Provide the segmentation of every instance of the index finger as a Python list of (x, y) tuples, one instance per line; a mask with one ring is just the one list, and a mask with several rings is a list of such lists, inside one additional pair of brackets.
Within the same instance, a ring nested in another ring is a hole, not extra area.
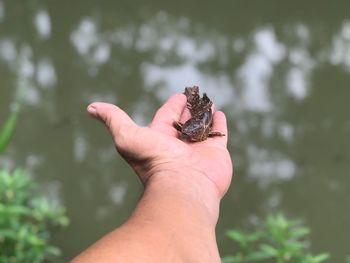
[(154, 129), (161, 132), (172, 136), (176, 136), (177, 132), (173, 125), (174, 121), (179, 121), (184, 109), (186, 105), (186, 96), (181, 93), (177, 93), (169, 98), (158, 110), (155, 115), (150, 125), (150, 128)]

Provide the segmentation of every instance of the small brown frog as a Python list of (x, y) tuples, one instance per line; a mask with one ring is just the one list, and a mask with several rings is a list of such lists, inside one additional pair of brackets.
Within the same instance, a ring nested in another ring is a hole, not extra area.
[(187, 107), (190, 112), (192, 117), (187, 121), (183, 124), (179, 122), (175, 122), (174, 126), (181, 134), (182, 139), (193, 142), (205, 141), (208, 137), (221, 136), (225, 136), (222, 133), (213, 131), (212, 130), (213, 121), (212, 110), (211, 108), (213, 103), (204, 92), (202, 99), (199, 94), (199, 86), (194, 86), (192, 87), (186, 87), (184, 93), (187, 98)]

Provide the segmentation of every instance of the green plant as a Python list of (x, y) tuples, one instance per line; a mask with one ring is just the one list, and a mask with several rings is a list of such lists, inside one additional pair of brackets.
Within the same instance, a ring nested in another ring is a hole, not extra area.
[(16, 125), (19, 113), (19, 104), (18, 102), (13, 105), (12, 110), (9, 117), (8, 118), (5, 122), (2, 129), (0, 133), (0, 154), (4, 151), (10, 140), (13, 134), (15, 125)]
[(326, 260), (330, 256), (326, 253), (312, 255), (308, 250), (306, 244), (306, 239), (310, 232), (308, 228), (303, 225), (301, 221), (297, 220), (289, 220), (281, 214), (267, 216), (260, 230), (257, 230), (251, 234), (246, 233), (239, 230), (229, 230), (226, 235), (238, 245), (238, 251), (235, 255), (223, 257), (222, 263), (236, 263), (259, 262), (267, 262), (286, 263), (318, 263)]
[(16, 170), (11, 173), (4, 170), (0, 170), (0, 262), (13, 263), (30, 262), (34, 263), (46, 260), (51, 257), (58, 256), (60, 253), (59, 249), (49, 244), (49, 228), (53, 226), (66, 226), (69, 222), (62, 207), (56, 206), (49, 202), (47, 198), (38, 195), (36, 191), (36, 187), (32, 179), (23, 170)]

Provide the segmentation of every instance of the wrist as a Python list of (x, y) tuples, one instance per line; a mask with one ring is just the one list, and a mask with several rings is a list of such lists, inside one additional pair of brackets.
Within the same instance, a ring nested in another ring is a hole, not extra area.
[(159, 169), (149, 177), (145, 184), (145, 195), (149, 194), (156, 195), (160, 198), (168, 197), (169, 198), (174, 198), (178, 200), (184, 200), (188, 203), (190, 203), (202, 212), (210, 224), (211, 224), (215, 227), (219, 215), (220, 195), (216, 187), (215, 183), (210, 180), (206, 175), (195, 169), (190, 168), (184, 169), (172, 169), (168, 167), (163, 169)]

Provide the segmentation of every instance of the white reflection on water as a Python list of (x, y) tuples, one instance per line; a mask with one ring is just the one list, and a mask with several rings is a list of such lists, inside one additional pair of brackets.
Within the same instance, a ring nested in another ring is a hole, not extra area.
[[(214, 39), (210, 37), (201, 39), (189, 35), (187, 31), (190, 24), (187, 19), (171, 20), (163, 13), (156, 15), (156, 18), (143, 24), (136, 39), (136, 47), (137, 51), (155, 50), (153, 63), (148, 61), (142, 64), (141, 68), (146, 90), (154, 91), (158, 98), (163, 101), (173, 93), (182, 92), (185, 86), (190, 86), (197, 85), (207, 92), (211, 98), (220, 107), (234, 103), (235, 95), (232, 82), (227, 74), (222, 72), (214, 73), (204, 72), (197, 67), (201, 63), (205, 64), (212, 59), (219, 59), (220, 54), (226, 53), (221, 46), (226, 46), (220, 42), (225, 42), (224, 38), (220, 38)], [(181, 61), (175, 64), (171, 64), (169, 58), (174, 55)], [(157, 23), (161, 20), (161, 24)]]
[(268, 185), (273, 182), (290, 180), (295, 174), (297, 169), (296, 165), (293, 161), (288, 158), (283, 156), (280, 152), (274, 152), (270, 150), (257, 148), (254, 144), (247, 147), (248, 167), (248, 176), (252, 179), (256, 180), (263, 187)]
[(134, 110), (131, 115), (132, 119), (139, 125), (144, 126), (148, 125), (149, 122), (151, 122), (151, 118), (154, 113), (152, 112), (151, 114), (149, 111), (150, 107), (149, 106), (150, 102), (146, 99), (142, 99), (135, 107)]
[(232, 46), (234, 51), (238, 53), (242, 52), (243, 51), (245, 47), (245, 43), (243, 39), (241, 38), (237, 38), (239, 39), (235, 39), (233, 42)]
[(309, 46), (311, 41), (310, 36), (309, 30), (303, 25), (297, 25), (294, 29), (298, 42), (296, 46), (289, 48), (288, 53), (288, 58), (290, 66), (289, 70), (286, 76), (286, 81), (287, 91), (289, 95), (300, 101), (306, 98), (309, 92), (310, 84), (310, 76), (316, 64), (315, 59), (311, 58), (309, 51)]
[(18, 58), (18, 62), (19, 70), (18, 72), (21, 77), (27, 78), (31, 78), (34, 74), (34, 69), (35, 69), (34, 65), (32, 61), (32, 50), (30, 46), (28, 45), (26, 45), (26, 46), (22, 48)]
[(40, 60), (36, 66), (33, 60), (33, 53), (32, 48), (29, 44), (23, 43), (17, 50), (14, 41), (7, 39), (0, 40), (0, 59), (4, 60), (9, 68), (12, 72), (16, 81), (15, 85), (16, 93), (22, 97), (26, 103), (33, 105), (39, 105), (41, 101), (41, 95), (34, 81), (34, 77), (36, 77), (37, 82), (44, 87), (48, 87), (54, 85), (56, 82), (56, 77), (55, 70), (51, 62), (48, 59)]
[(272, 107), (269, 95), (267, 86), (271, 76), (273, 72), (272, 65), (265, 57), (259, 54), (251, 54), (246, 60), (244, 64), (239, 71), (239, 76), (242, 80), (243, 85), (242, 98), (242, 106), (246, 109), (259, 112), (265, 112), (270, 111)]
[(111, 48), (109, 43), (98, 30), (96, 23), (93, 19), (89, 18), (84, 18), (80, 23), (76, 30), (72, 32), (70, 37), (71, 41), (76, 49), (80, 55), (84, 57), (86, 63), (90, 66), (89, 71), (92, 75), (96, 74), (98, 70), (98, 66), (103, 64), (107, 62), (110, 58)]
[[(62, 193), (62, 182), (58, 180), (53, 180), (52, 177), (49, 181), (45, 181), (44, 185), (40, 189), (40, 190), (49, 201), (51, 206), (54, 208), (58, 208), (62, 206), (62, 201), (63, 199), (61, 195)], [(47, 178), (51, 175), (46, 174), (46, 178)]]
[(156, 86), (160, 85), (164, 88), (155, 91), (158, 98), (163, 101), (168, 98), (172, 94), (182, 92), (186, 86), (198, 85), (209, 94), (211, 98), (219, 108), (233, 103), (235, 98), (234, 93), (233, 86), (225, 74), (217, 76), (203, 73), (194, 65), (189, 63), (173, 67), (163, 67), (152, 64), (144, 63), (142, 69), (145, 85), (146, 83), (146, 88), (151, 89)]
[(83, 133), (79, 132), (81, 133), (76, 134), (74, 139), (73, 148), (73, 155), (76, 162), (82, 162), (85, 160), (89, 144)]
[(33, 82), (33, 77), (35, 72), (35, 68), (32, 57), (32, 48), (28, 45), (24, 45), (19, 51), (17, 56), (11, 64), (17, 79), (17, 83), (16, 87), (19, 94), (23, 94), (25, 102), (32, 105), (39, 105), (41, 101), (41, 95), (37, 88)]
[[(119, 206), (119, 205), (123, 205), (124, 203), (128, 188), (128, 183), (126, 182), (119, 182), (118, 184), (110, 185), (109, 184), (108, 190), (109, 188), (108, 195), (110, 199), (113, 204)], [(95, 215), (96, 220), (102, 220), (108, 217), (110, 217), (111, 213), (113, 213), (113, 209), (111, 209), (111, 207), (107, 205), (103, 206), (104, 205), (99, 205), (96, 210)]]
[(280, 122), (278, 128), (278, 133), (283, 140), (289, 143), (293, 142), (294, 135), (295, 131), (295, 129), (290, 123), (284, 122)]
[(257, 31), (254, 37), (254, 41), (257, 49), (257, 52), (263, 55), (268, 60), (273, 63), (278, 63), (284, 58), (286, 49), (285, 45), (277, 41), (275, 33), (272, 27), (268, 27), (266, 28), (262, 28)]
[(270, 210), (274, 208), (277, 208), (280, 204), (282, 200), (282, 195), (281, 191), (273, 191), (269, 196), (267, 200), (266, 204), (268, 208), (267, 210)]
[[(198, 40), (196, 35), (191, 34), (189, 31), (191, 24), (187, 18), (174, 19), (162, 11), (153, 18), (143, 23), (139, 28), (135, 34), (127, 33), (123, 30), (118, 30), (123, 33), (116, 34), (116, 36), (121, 35), (117, 39), (125, 39), (131, 41), (134, 34), (135, 43), (135, 47), (138, 52), (142, 52), (153, 51), (153, 60), (142, 63), (141, 69), (146, 89), (153, 91), (160, 100), (164, 100), (174, 93), (183, 91), (184, 87), (189, 86), (197, 85), (207, 92), (219, 107), (233, 103), (235, 96), (230, 77), (226, 74), (221, 72), (213, 74), (199, 70), (198, 64), (202, 63), (206, 64), (208, 61), (218, 59), (221, 54), (226, 54), (220, 46), (226, 39), (221, 36), (215, 38), (202, 36)], [(180, 62), (172, 64), (172, 57), (175, 57)], [(132, 33), (135, 29), (129, 27)]]
[(29, 169), (31, 171), (32, 171), (36, 168), (41, 166), (40, 165), (44, 162), (44, 158), (41, 156), (40, 156), (33, 154), (29, 154), (26, 158), (25, 163), (26, 163), (25, 167)]
[(94, 61), (95, 61), (99, 64), (102, 64), (107, 62), (110, 56), (110, 47), (108, 44), (104, 43), (97, 44), (95, 52), (93, 53)]
[(91, 19), (90, 18), (86, 18), (80, 22), (80, 24), (76, 30), (72, 32), (71, 36), (71, 40), (79, 54), (82, 55), (86, 55), (91, 47), (97, 42), (97, 30), (95, 22)]
[(116, 153), (115, 147), (111, 146), (112, 147), (103, 148), (98, 150), (97, 155), (98, 161), (102, 163), (107, 163), (115, 161)]
[(182, 37), (178, 39), (178, 42), (176, 46), (176, 52), (178, 56), (188, 61), (191, 61), (192, 63), (196, 63), (208, 61), (211, 58), (215, 57), (216, 55), (214, 43), (204, 42), (199, 45), (199, 44), (194, 41), (195, 40), (188, 37)]
[(292, 67), (287, 74), (287, 82), (288, 92), (295, 98), (299, 100), (300, 100), (304, 99), (307, 95), (307, 84), (305, 78), (304, 72), (299, 68), (297, 67)]
[(55, 69), (51, 61), (47, 59), (43, 59), (39, 61), (37, 65), (36, 76), (37, 81), (41, 86), (42, 87), (48, 87), (46, 88), (53, 87), (56, 83), (56, 74)]
[(39, 105), (41, 101), (41, 96), (37, 88), (31, 85), (27, 86), (29, 85), (24, 84), (23, 87), (26, 86), (25, 89), (25, 100), (28, 104), (33, 105)]
[(17, 55), (17, 52), (13, 41), (9, 39), (2, 39), (4, 40), (0, 40), (0, 55), (1, 59), (7, 61), (5, 62), (9, 62), (14, 61)]
[[(33, 53), (31, 45), (27, 43), (22, 43), (17, 49), (13, 40), (5, 39), (0, 41), (0, 59), (4, 60), (14, 76), (15, 81), (16, 79), (15, 87), (17, 95), (23, 98), (26, 103), (33, 105), (39, 105), (41, 101), (41, 95), (37, 84), (44, 88), (53, 87), (56, 83), (57, 78), (56, 75), (56, 71), (52, 62), (48, 59), (37, 59)], [(34, 60), (38, 61), (36, 65)]]
[(264, 28), (257, 31), (254, 36), (255, 51), (249, 54), (240, 69), (239, 68), (238, 76), (241, 80), (243, 84), (242, 93), (242, 106), (246, 109), (259, 112), (266, 112), (271, 111), (272, 107), (270, 99), (269, 88), (270, 80), (274, 72), (274, 65), (280, 62), (285, 57), (285, 47), (277, 41), (275, 34), (272, 28)]
[(47, 11), (43, 10), (39, 10), (41, 11), (38, 11), (35, 17), (34, 23), (36, 28), (39, 35), (42, 39), (46, 39), (50, 36), (51, 32), (51, 22), (50, 17)]
[(111, 186), (109, 189), (109, 194), (110, 198), (114, 204), (118, 205), (122, 205), (124, 202), (125, 197), (127, 192), (128, 185), (127, 182), (123, 182), (116, 185)]
[(349, 72), (350, 70), (350, 20), (344, 22), (341, 29), (340, 28), (340, 32), (333, 37), (333, 41), (332, 48), (330, 56), (330, 62), (335, 65), (343, 65)]
[(23, 44), (17, 51), (13, 42), (9, 40), (4, 41), (0, 42), (0, 51), (2, 55), (1, 57), (7, 62), (9, 67), (13, 72), (16, 82), (15, 87), (17, 91), (17, 94), (21, 95), (28, 104), (34, 105), (38, 105), (41, 101), (41, 96), (38, 90), (33, 81), (33, 79), (35, 72), (35, 65), (33, 62), (33, 54), (31, 46), (27, 44)]
[(156, 16), (146, 21), (136, 30), (129, 27), (128, 29), (128, 33), (122, 30), (123, 34), (125, 40), (128, 40), (129, 44), (128, 46), (124, 45), (125, 48), (131, 45), (136, 35), (136, 41), (135, 48), (140, 52), (152, 50), (157, 50), (164, 53), (169, 52), (173, 52), (177, 47), (177, 40), (186, 36), (190, 24), (187, 18), (175, 18), (170, 17), (164, 12), (159, 12)]
[(134, 37), (135, 33), (135, 27), (131, 25), (128, 25), (123, 28), (119, 28), (112, 32), (108, 35), (108, 40), (115, 45), (116, 45), (123, 48), (128, 49), (132, 48), (134, 45), (134, 41), (135, 41)]

